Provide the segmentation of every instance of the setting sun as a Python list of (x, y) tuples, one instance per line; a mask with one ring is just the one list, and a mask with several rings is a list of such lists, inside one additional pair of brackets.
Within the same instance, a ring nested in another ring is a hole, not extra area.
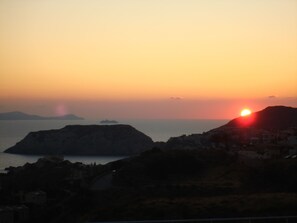
[(251, 110), (249, 109), (243, 109), (240, 114), (242, 115), (240, 116), (247, 116), (251, 114)]

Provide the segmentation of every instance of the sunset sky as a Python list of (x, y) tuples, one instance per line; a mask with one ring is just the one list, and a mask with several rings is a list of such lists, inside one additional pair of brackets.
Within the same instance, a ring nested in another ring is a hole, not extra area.
[(291, 0), (62, 0), (0, 0), (0, 113), (15, 110), (46, 115), (65, 113), (73, 113), (89, 118), (231, 118), (238, 115), (243, 107), (259, 110), (271, 105), (297, 106), (297, 0)]

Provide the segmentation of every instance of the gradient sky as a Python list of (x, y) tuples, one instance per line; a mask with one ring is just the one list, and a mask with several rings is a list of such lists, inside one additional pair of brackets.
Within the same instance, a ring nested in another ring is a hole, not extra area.
[(291, 0), (63, 0), (0, 0), (0, 112), (15, 110), (41, 114), (53, 114), (62, 106), (65, 111), (82, 115), (86, 117), (174, 118), (231, 118), (239, 113), (242, 106), (261, 110), (264, 106), (279, 104), (297, 107), (297, 0)]

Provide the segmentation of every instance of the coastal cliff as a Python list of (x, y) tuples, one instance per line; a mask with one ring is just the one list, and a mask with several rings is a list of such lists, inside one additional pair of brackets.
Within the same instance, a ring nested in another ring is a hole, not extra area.
[[(295, 113), (285, 113), (293, 109), (275, 107), (258, 112), (254, 122), (263, 123), (260, 117), (269, 118), (271, 123), (276, 119), (291, 119), (286, 125), (278, 125), (270, 131), (265, 130), (266, 125), (249, 122), (250, 126), (244, 125), (221, 127), (202, 134), (195, 134), (171, 138), (167, 143), (153, 143), (150, 138), (128, 125), (115, 125), (67, 126), (62, 129), (30, 133), (25, 139), (9, 150), (20, 153), (32, 151), (36, 154), (46, 153), (65, 154), (102, 154), (107, 151), (113, 155), (145, 151), (136, 156), (118, 160), (104, 165), (72, 163), (59, 156), (47, 156), (32, 164), (26, 164), (21, 167), (10, 167), (6, 169), (7, 173), (0, 175), (1, 188), (0, 193), (0, 205), (6, 213), (17, 214), (22, 210), (29, 212), (26, 222), (81, 222), (136, 221), (178, 219), (212, 219), (219, 218), (226, 221), (248, 220), (247, 216), (255, 216), (264, 221), (280, 222), (286, 218), (277, 216), (286, 216), (288, 222), (296, 222), (297, 188), (297, 166), (296, 141), (297, 131), (294, 122)], [(268, 115), (273, 109), (279, 110), (274, 115)]]
[(26, 137), (15, 145), (5, 151), (7, 153), (41, 155), (51, 154), (66, 155), (131, 155), (140, 153), (153, 147), (153, 143), (152, 139), (131, 126), (127, 125), (69, 125), (61, 129), (33, 132), (29, 133)]

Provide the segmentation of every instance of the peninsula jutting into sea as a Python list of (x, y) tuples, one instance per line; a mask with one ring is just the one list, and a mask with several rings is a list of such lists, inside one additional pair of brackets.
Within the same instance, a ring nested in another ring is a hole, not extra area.
[[(242, 143), (255, 143), (265, 141), (279, 141), (279, 131), (286, 131), (297, 126), (297, 109), (283, 106), (273, 106), (252, 114), (246, 117), (241, 117), (233, 119), (225, 125), (212, 130), (203, 134), (194, 134), (187, 136), (173, 137), (169, 139), (167, 143), (161, 142), (154, 143), (150, 137), (140, 132), (131, 126), (127, 125), (74, 125), (55, 130), (48, 130), (30, 133), (22, 140), (12, 147), (7, 149), (5, 152), (9, 153), (39, 155), (133, 155), (138, 154), (155, 146), (163, 148), (164, 147), (201, 149), (211, 147), (213, 143), (221, 144), (221, 148), (230, 146), (237, 147), (242, 145)], [(223, 145), (225, 138), (227, 145)]]
[[(85, 222), (143, 220), (193, 219), (235, 218), (244, 220), (249, 215), (249, 221), (259, 219), (265, 220), (268, 215), (276, 220), (296, 221), (297, 182), (295, 173), (297, 169), (297, 108), (278, 106), (273, 106), (246, 116), (234, 119), (225, 125), (202, 134), (195, 134), (173, 137), (166, 142), (154, 142), (147, 136), (128, 125), (67, 126), (59, 130), (53, 130), (31, 133), (14, 147), (10, 148), (7, 152), (34, 153), (41, 150), (43, 154), (53, 154), (40, 159), (36, 163), (7, 168), (7, 173), (0, 175), (1, 186), (0, 191), (0, 216), (7, 214), (20, 215), (24, 222)], [(73, 163), (63, 159), (63, 152), (80, 154), (84, 151), (95, 151), (99, 153), (110, 149), (113, 154), (126, 154), (131, 156), (104, 165)], [(292, 216), (278, 218), (274, 216)], [(58, 211), (62, 208), (63, 212)]]
[(297, 0), (62, 0), (0, 0), (0, 223), (297, 223), (297, 53)]

